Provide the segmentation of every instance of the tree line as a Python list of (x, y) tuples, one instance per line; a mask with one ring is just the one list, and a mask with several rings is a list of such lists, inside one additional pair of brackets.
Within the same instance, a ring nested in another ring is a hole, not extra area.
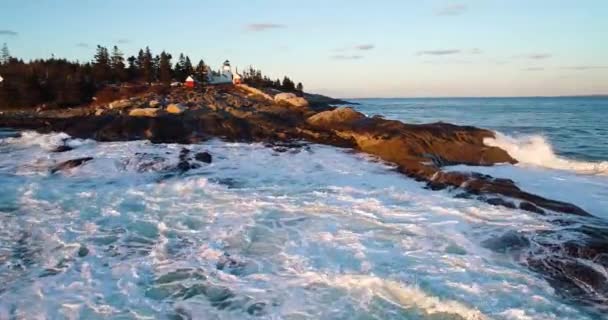
[[(71, 107), (91, 102), (97, 93), (109, 87), (140, 84), (167, 86), (174, 81), (182, 82), (191, 74), (202, 86), (206, 83), (209, 69), (202, 59), (194, 66), (189, 56), (180, 53), (175, 60), (171, 54), (164, 51), (158, 54), (153, 54), (149, 47), (140, 49), (137, 54), (125, 58), (124, 54), (116, 45), (110, 49), (98, 45), (92, 61), (83, 63), (59, 58), (37, 59), (26, 62), (12, 56), (5, 43), (0, 50), (0, 74), (4, 79), (0, 84), (0, 108), (10, 108), (46, 105), (54, 107)], [(258, 70), (250, 68), (253, 73), (246, 72), (243, 76), (245, 83), (260, 88), (268, 87), (288, 91), (298, 92), (304, 90), (301, 84), (296, 85), (286, 76), (282, 82), (278, 80), (272, 81)]]

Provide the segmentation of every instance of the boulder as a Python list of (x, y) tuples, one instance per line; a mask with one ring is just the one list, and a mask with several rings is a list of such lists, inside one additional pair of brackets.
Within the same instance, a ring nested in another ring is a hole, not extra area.
[(96, 110), (95, 113), (96, 116), (100, 116), (104, 113), (104, 109), (99, 108), (99, 109)]
[(156, 108), (136, 108), (138, 109), (133, 109), (129, 112), (129, 116), (134, 117), (154, 117), (158, 116), (159, 110)]
[(114, 101), (107, 106), (111, 109), (123, 109), (132, 106), (132, 102), (131, 101), (127, 99), (123, 99), (123, 100)]
[(301, 97), (299, 97), (292, 93), (280, 93), (274, 96), (274, 101), (277, 103), (287, 103), (293, 106), (298, 107), (307, 107), (309, 104), (307, 100)]
[(332, 126), (338, 124), (350, 123), (357, 120), (364, 119), (365, 115), (349, 107), (342, 107), (330, 111), (326, 111), (318, 113), (310, 117), (306, 121), (311, 125), (319, 127), (327, 127)]
[(173, 114), (180, 114), (184, 112), (187, 108), (183, 105), (181, 104), (169, 104), (166, 109), (167, 112)]
[(150, 100), (148, 103), (149, 107), (152, 108), (158, 108), (160, 106), (160, 102), (157, 100)]

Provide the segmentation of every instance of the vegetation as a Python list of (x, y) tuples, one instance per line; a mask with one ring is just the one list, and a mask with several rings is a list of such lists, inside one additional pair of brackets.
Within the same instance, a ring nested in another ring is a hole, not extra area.
[[(94, 97), (98, 100), (111, 100), (120, 89), (132, 93), (150, 89), (153, 85), (165, 88), (173, 81), (182, 82), (191, 75), (200, 83), (205, 85), (209, 69), (201, 59), (194, 68), (189, 56), (180, 53), (174, 65), (172, 61), (173, 55), (164, 51), (156, 55), (147, 47), (138, 51), (137, 55), (126, 57), (116, 45), (109, 49), (98, 45), (92, 61), (83, 63), (53, 57), (49, 59), (38, 59), (27, 62), (11, 56), (8, 46), (4, 44), (0, 50), (0, 75), (5, 79), (0, 84), (0, 109), (43, 106), (62, 108), (80, 105), (92, 102)], [(289, 78), (272, 81), (259, 70), (251, 68), (243, 75), (245, 83), (258, 88), (270, 88), (297, 93), (304, 91), (301, 83), (296, 84)]]

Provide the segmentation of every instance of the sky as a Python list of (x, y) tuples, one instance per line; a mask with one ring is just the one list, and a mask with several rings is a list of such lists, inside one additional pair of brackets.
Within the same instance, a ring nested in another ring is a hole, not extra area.
[(196, 63), (200, 58), (214, 68), (228, 58), (241, 69), (252, 64), (274, 78), (288, 75), (297, 82), (303, 82), (306, 91), (347, 98), (372, 97), (539, 96), (597, 94), (608, 94), (608, 0), (427, 0), (238, 0), (148, 0), (144, 1), (104, 0), (0, 0), (0, 43), (7, 43), (12, 55), (26, 59), (55, 56), (82, 61), (90, 61), (98, 44), (110, 47), (116, 44), (128, 57), (147, 45), (156, 53), (165, 50), (173, 54), (186, 53)]

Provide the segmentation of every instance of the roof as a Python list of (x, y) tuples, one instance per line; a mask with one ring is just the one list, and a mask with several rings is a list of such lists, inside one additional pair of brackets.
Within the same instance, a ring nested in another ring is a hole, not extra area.
[(186, 82), (194, 82), (194, 78), (193, 80), (192, 76), (188, 76), (185, 81)]

